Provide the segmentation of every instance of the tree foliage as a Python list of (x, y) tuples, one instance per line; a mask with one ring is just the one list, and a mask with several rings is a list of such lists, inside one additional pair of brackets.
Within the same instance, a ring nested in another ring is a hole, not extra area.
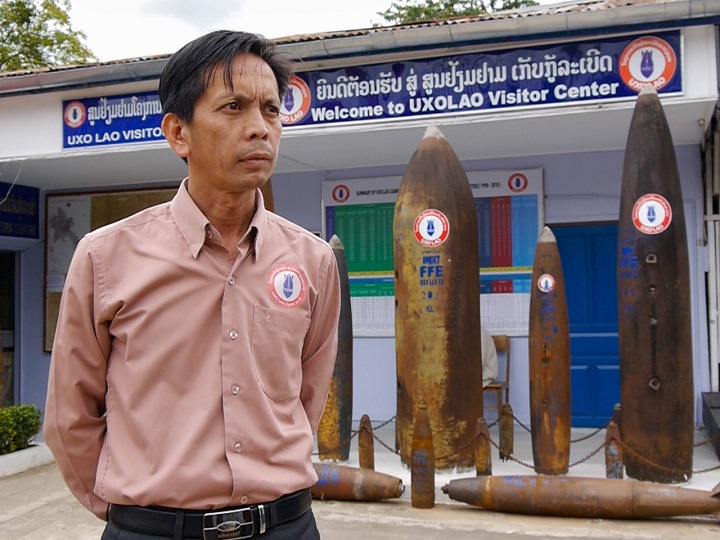
[(65, 65), (95, 61), (94, 55), (83, 42), (86, 38), (85, 34), (72, 28), (69, 13), (71, 6), (70, 0), (0, 0), (0, 72), (37, 68), (54, 65)]
[(431, 20), (446, 19), (455, 17), (479, 15), (502, 10), (514, 9), (539, 4), (534, 0), (400, 0), (393, 2), (388, 10), (377, 13), (384, 18), (386, 22), (393, 24), (403, 24)]

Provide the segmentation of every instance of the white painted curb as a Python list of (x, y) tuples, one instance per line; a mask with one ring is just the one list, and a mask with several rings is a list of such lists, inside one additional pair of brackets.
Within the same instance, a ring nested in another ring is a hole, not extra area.
[(28, 448), (8, 454), (0, 455), (0, 478), (10, 476), (19, 473), (54, 462), (54, 458), (47, 446), (43, 443), (36, 443)]

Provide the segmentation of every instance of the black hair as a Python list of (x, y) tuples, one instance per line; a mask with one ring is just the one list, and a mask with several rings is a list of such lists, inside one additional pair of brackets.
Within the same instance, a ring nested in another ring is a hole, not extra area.
[(280, 101), (284, 98), (293, 69), (288, 57), (280, 53), (272, 42), (260, 35), (244, 32), (221, 30), (206, 34), (188, 43), (171, 56), (161, 73), (159, 85), (159, 95), (164, 114), (173, 113), (183, 120), (191, 121), (195, 104), (208, 87), (217, 70), (222, 70), (226, 86), (232, 87), (232, 68), (235, 57), (239, 54), (254, 54), (267, 63), (274, 73), (278, 87)]

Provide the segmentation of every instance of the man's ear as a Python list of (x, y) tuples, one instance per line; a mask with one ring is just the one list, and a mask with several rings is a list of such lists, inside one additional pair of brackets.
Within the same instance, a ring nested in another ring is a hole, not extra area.
[(184, 129), (186, 122), (182, 120), (174, 113), (166, 113), (162, 120), (161, 127), (164, 135), (172, 149), (182, 158), (187, 158), (189, 154), (189, 148), (184, 133)]

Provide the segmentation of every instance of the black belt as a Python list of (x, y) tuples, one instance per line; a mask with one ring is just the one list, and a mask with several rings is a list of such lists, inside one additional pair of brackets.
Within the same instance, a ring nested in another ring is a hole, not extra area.
[(296, 519), (310, 509), (312, 498), (310, 489), (305, 489), (282, 497), (270, 503), (256, 504), (245, 507), (209, 512), (178, 510), (170, 508), (111, 505), (108, 513), (109, 521), (121, 528), (144, 534), (171, 537), (178, 533), (184, 538), (202, 538), (208, 540), (230, 540), (251, 538), (279, 524)]

